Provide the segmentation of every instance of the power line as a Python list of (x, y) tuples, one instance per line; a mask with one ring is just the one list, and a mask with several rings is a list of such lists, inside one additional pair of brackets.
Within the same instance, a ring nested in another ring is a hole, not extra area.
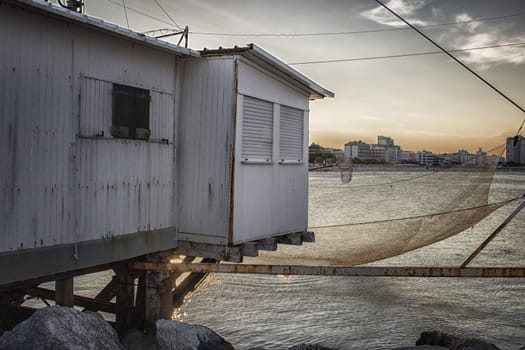
[(161, 5), (158, 0), (154, 0), (155, 2), (158, 6), (164, 13), (173, 23), (177, 27), (180, 29), (184, 29), (181, 26), (177, 24), (169, 14)]
[[(328, 36), (343, 35), (358, 34), (382, 32), (401, 31), (409, 30), (411, 27), (403, 27), (401, 28), (373, 29), (369, 30), (346, 31), (334, 32), (323, 32), (301, 33), (228, 33), (206, 32), (190, 32), (191, 34), (196, 35), (219, 36), (252, 37), (291, 37), (314, 36)], [(417, 28), (429, 28), (452, 25), (495, 20), (525, 15), (525, 11), (513, 14), (468, 20), (420, 26)]]
[(453, 55), (428, 36), (418, 29), (411, 24), (402, 17), (385, 5), (379, 0), (375, 0), (376, 2), (387, 10), (397, 18), (407, 25), (432, 44), (455, 61), (481, 81), (491, 88), (497, 93), (517, 108), (522, 112), (525, 113), (525, 111), (522, 107), (501, 91), (473, 70), (466, 65)]
[[(157, 21), (171, 26), (173, 23), (166, 21), (163, 19), (153, 16), (149, 14), (136, 9), (128, 6), (126, 6), (127, 9), (132, 12), (139, 14)], [(119, 6), (123, 6), (123, 4), (118, 2), (114, 0), (104, 0), (106, 1), (114, 4)]]
[(129, 21), (128, 18), (127, 9), (125, 4), (125, 0), (122, 0), (122, 4), (124, 11), (126, 21), (128, 29), (130, 29)]
[[(427, 52), (413, 53), (393, 55), (375, 56), (364, 57), (356, 58), (350, 58), (334, 59), (326, 60), (310, 61), (287, 63), (290, 65), (299, 65), (314, 64), (331, 63), (344, 62), (359, 61), (372, 60), (403, 57), (420, 56), (427, 55), (442, 54), (442, 51), (429, 51)], [(494, 48), (506, 47), (519, 46), (525, 45), (525, 42), (519, 42), (515, 43), (501, 44), (487, 46), (477, 47), (458, 49), (448, 50), (448, 52), (459, 52), (485, 49)]]

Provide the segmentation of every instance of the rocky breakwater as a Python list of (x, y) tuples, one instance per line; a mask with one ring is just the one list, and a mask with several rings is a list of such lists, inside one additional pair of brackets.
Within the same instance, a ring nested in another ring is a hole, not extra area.
[[(6, 332), (0, 336), (0, 350), (128, 350), (234, 350), (233, 346), (212, 330), (200, 325), (194, 325), (168, 320), (157, 320), (156, 325), (156, 335), (145, 334), (137, 330), (132, 330), (123, 335), (121, 340), (115, 331), (99, 314), (90, 312), (81, 312), (72, 308), (55, 306), (37, 310), (31, 317), (17, 325), (13, 330)], [(415, 347), (405, 347), (392, 350), (499, 350), (498, 346), (473, 338), (465, 338), (437, 331), (423, 332), (417, 341)], [(290, 350), (337, 350), (318, 344), (300, 344), (287, 349)], [(254, 347), (249, 350), (266, 350), (262, 347)], [(524, 346), (518, 350), (525, 350)], [(350, 343), (348, 348), (352, 348)]]
[(31, 317), (17, 325), (13, 330), (5, 332), (0, 338), (0, 350), (140, 350), (234, 350), (233, 346), (209, 328), (198, 325), (191, 325), (169, 320), (157, 320), (156, 325), (157, 331), (155, 336), (144, 334), (138, 331), (131, 331), (126, 334), (121, 342), (116, 331), (99, 314), (90, 312), (82, 312), (68, 307), (55, 306), (37, 310)]

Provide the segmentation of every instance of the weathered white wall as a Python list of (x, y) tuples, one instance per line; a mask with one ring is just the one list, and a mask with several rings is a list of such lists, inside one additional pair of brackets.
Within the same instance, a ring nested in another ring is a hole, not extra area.
[[(308, 135), (308, 97), (264, 70), (240, 61), (237, 106), (235, 182), (234, 197), (234, 244), (280, 234), (305, 231), (307, 227), (308, 177), (307, 169), (308, 163), (307, 145)], [(273, 155), (271, 164), (250, 164), (241, 162), (242, 108), (244, 95), (263, 99), (274, 103)], [(304, 110), (304, 139), (303, 162), (299, 164), (279, 164), (279, 146), (280, 104)]]
[[(98, 31), (93, 31), (3, 4), (0, 13), (0, 129), (0, 252), (90, 240), (147, 230), (175, 226), (174, 169), (174, 103), (176, 76), (176, 58), (172, 55), (126, 41)], [(162, 142), (114, 139), (110, 137), (111, 115), (111, 82), (130, 85), (151, 90), (150, 124), (152, 140), (169, 140)], [(92, 137), (103, 130), (105, 136), (99, 140)]]
[[(75, 40), (75, 70), (80, 94), (78, 157), (80, 191), (77, 195), (81, 205), (76, 209), (81, 220), (77, 231), (80, 241), (175, 226), (175, 196), (174, 103), (176, 76), (176, 60), (174, 56), (84, 29), (78, 31)], [(112, 83), (124, 84), (149, 90), (151, 95), (150, 116), (151, 142), (112, 138), (110, 133), (112, 113)], [(93, 137), (104, 132), (104, 138)]]
[(179, 213), (178, 231), (180, 239), (219, 244), (227, 244), (231, 171), (231, 158), (233, 146), (234, 94), (234, 66), (232, 58), (212, 58), (204, 60), (186, 59), (181, 61), (182, 86), (177, 138), (178, 209)]
[(72, 46), (68, 25), (57, 22), (51, 25), (39, 18), (3, 4), (0, 11), (0, 96), (0, 251), (37, 247), (68, 241), (71, 202), (68, 195), (71, 184), (69, 180), (69, 159), (70, 145), (75, 141), (73, 109), (74, 100), (71, 91), (73, 70), (71, 56)]

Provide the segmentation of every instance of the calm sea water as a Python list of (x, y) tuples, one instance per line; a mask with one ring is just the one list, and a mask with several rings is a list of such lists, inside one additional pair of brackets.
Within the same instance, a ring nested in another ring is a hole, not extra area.
[[(299, 343), (320, 343), (326, 346), (341, 349), (384, 349), (413, 345), (422, 331), (438, 329), (459, 335), (480, 337), (505, 349), (516, 349), (525, 344), (525, 279), (407, 278), (288, 276), (214, 274), (208, 276), (201, 285), (174, 314), (174, 318), (190, 323), (202, 324), (215, 330), (239, 349), (262, 346), (268, 349), (283, 349)], [(366, 189), (366, 202), (376, 203), (369, 208), (356, 208), (356, 202), (347, 198), (352, 187), (342, 186), (337, 173), (326, 172), (310, 174), (309, 225), (314, 226), (348, 222), (348, 218), (357, 213), (361, 221), (383, 217), (395, 217), (407, 212), (417, 214), (423, 204), (414, 205), (416, 199), (404, 198), (403, 211), (395, 210), (388, 193), (374, 188)], [(487, 237), (516, 206), (518, 202), (514, 202), (499, 209), (474, 227), (450, 238), (396, 257), (373, 263), (382, 266), (458, 265)], [(490, 243), (472, 265), (483, 266), (525, 266), (525, 211), (523, 211)], [(494, 202), (522, 195), (525, 191), (525, 173), (496, 173), (491, 189), (490, 201)], [(351, 185), (386, 183), (414, 177), (414, 173), (390, 172), (355, 172)], [(75, 293), (93, 297), (111, 278), (111, 273), (100, 273), (75, 278)], [(428, 177), (420, 184), (429, 191), (438, 186), (439, 178)]]
[[(422, 331), (438, 329), (460, 335), (480, 337), (496, 344), (503, 349), (515, 349), (525, 344), (525, 279), (398, 278), (236, 275), (216, 274), (209, 276), (180, 309), (176, 310), (175, 317), (186, 322), (205, 325), (215, 330), (240, 350), (259, 345), (269, 349), (283, 349), (301, 342), (319, 343), (337, 349), (382, 349), (413, 345)], [(427, 247), (375, 263), (382, 265), (458, 265), (483, 241), (516, 206), (517, 201), (501, 208), (472, 229)], [(310, 175), (310, 226), (328, 222), (344, 222), (349, 212), (355, 210), (351, 201), (342, 200), (337, 196), (344, 196), (344, 191), (332, 191), (340, 185), (337, 173), (315, 173)], [(480, 266), (525, 266), (525, 210), (508, 225), (472, 264)], [(511, 173), (496, 173), (491, 192), (491, 202), (525, 194), (525, 174)], [(354, 174), (353, 182), (382, 181), (395, 181), (414, 175), (409, 173), (376, 173), (364, 172)], [(377, 206), (369, 214), (375, 218), (382, 206)], [(325, 200), (326, 192), (330, 192), (330, 201)], [(384, 199), (384, 192), (376, 194)]]

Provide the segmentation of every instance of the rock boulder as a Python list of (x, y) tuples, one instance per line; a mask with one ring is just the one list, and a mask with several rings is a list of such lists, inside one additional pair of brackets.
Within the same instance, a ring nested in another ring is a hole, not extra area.
[(419, 338), (416, 342), (416, 345), (435, 345), (444, 347), (450, 350), (500, 350), (497, 346), (475, 338), (465, 338), (439, 331), (432, 331), (430, 332), (422, 332)]
[(0, 338), (0, 350), (68, 350), (72, 349), (79, 350), (123, 350), (115, 330), (98, 314), (90, 312), (82, 312), (68, 307), (54, 306), (52, 307), (39, 309), (28, 319), (20, 323), (12, 330), (4, 333)]
[(156, 339), (160, 350), (234, 350), (233, 346), (212, 330), (204, 326), (199, 325), (195, 325), (168, 320), (157, 320), (156, 325), (157, 332)]

